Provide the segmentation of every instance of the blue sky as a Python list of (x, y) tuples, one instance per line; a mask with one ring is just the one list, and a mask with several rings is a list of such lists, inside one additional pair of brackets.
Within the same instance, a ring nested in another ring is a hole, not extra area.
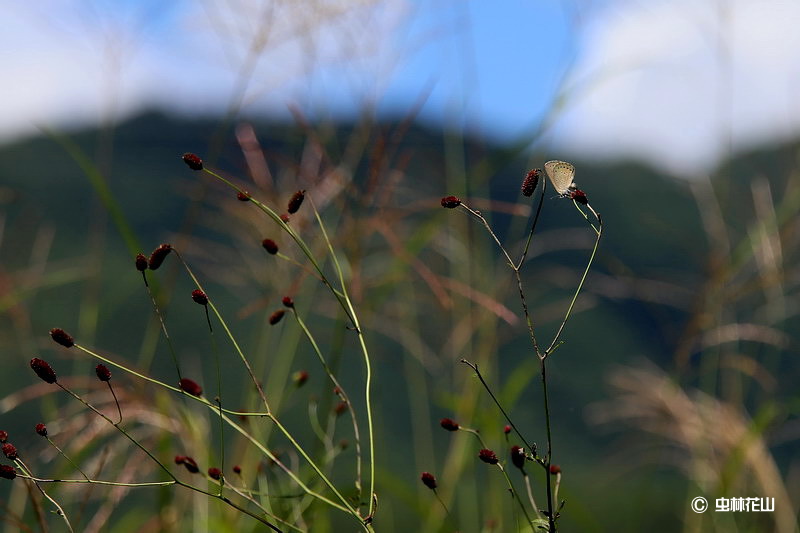
[[(800, 77), (800, 3), (783, 0), (513, 0), (498, 1), (430, 0), (174, 1), (48, 0), (41, 2), (3, 3), (0, 14), (6, 23), (0, 39), (0, 55), (6, 80), (0, 125), (0, 141), (36, 132), (37, 125), (61, 127), (123, 117), (156, 106), (184, 113), (219, 113), (240, 102), (242, 115), (287, 115), (291, 105), (317, 116), (350, 116), (365, 106), (401, 116), (423, 100), (422, 116), (428, 121), (459, 125), (504, 141), (528, 137), (552, 156), (636, 157), (688, 178), (705, 173), (729, 149), (792, 138), (800, 133), (800, 106), (794, 98)], [(548, 126), (539, 137), (531, 134), (544, 118)]]

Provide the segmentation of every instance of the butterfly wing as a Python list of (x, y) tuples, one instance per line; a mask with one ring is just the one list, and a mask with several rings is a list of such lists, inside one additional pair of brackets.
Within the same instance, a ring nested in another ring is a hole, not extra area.
[(553, 186), (559, 194), (564, 195), (568, 193), (570, 189), (574, 187), (574, 183), (575, 169), (573, 165), (567, 162), (556, 160), (545, 162), (545, 171)]

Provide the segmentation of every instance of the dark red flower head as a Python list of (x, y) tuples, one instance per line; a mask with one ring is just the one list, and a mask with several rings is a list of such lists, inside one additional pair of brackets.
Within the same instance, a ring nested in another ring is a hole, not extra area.
[(202, 159), (196, 155), (192, 153), (185, 153), (182, 157), (183, 160), (191, 170), (203, 170), (203, 164)]
[(233, 470), (233, 472), (237, 474), (241, 474), (241, 467), (238, 465), (234, 465)]
[(347, 402), (345, 401), (341, 401), (335, 406), (334, 411), (337, 416), (339, 416), (344, 413), (347, 408)]
[(0, 477), (5, 479), (12, 480), (16, 477), (16, 471), (14, 467), (7, 465), (0, 465)]
[(293, 194), (288, 204), (287, 210), (289, 214), (293, 214), (298, 211), (304, 199), (305, 190), (299, 190)]
[(135, 265), (137, 270), (141, 272), (145, 271), (148, 267), (148, 259), (144, 254), (138, 253), (135, 259)]
[(208, 298), (206, 294), (200, 289), (196, 289), (192, 291), (191, 296), (194, 302), (204, 306), (208, 304)]
[(190, 473), (198, 473), (199, 469), (196, 462), (193, 458), (185, 455), (182, 459), (182, 463), (185, 467)]
[(57, 343), (65, 347), (69, 348), (74, 345), (74, 341), (73, 337), (66, 332), (60, 328), (54, 328), (50, 330), (51, 338)]
[(559, 465), (553, 464), (549, 466), (549, 470), (551, 474), (556, 475), (561, 473), (561, 468)]
[(56, 382), (57, 378), (56, 374), (50, 365), (44, 360), (38, 358), (34, 358), (30, 360), (30, 365), (39, 378), (46, 382), (51, 384)]
[(192, 395), (199, 397), (202, 393), (202, 388), (194, 381), (188, 378), (182, 378), (179, 382), (179, 388), (185, 392)]
[(95, 369), (97, 377), (101, 381), (108, 382), (111, 377), (111, 372), (106, 366), (102, 364), (98, 364)]
[(531, 170), (527, 173), (525, 178), (521, 187), (521, 191), (524, 196), (529, 197), (533, 194), (538, 184), (540, 174), (541, 170), (537, 168)]
[(294, 303), (292, 298), (288, 296), (283, 296), (282, 301), (283, 305), (288, 308), (292, 308), (294, 307)]
[(181, 455), (176, 455), (174, 459), (175, 464), (179, 465), (184, 463), (186, 457)]
[(273, 255), (277, 254), (279, 249), (277, 245), (274, 240), (268, 239), (263, 239), (262, 244), (263, 248), (269, 253)]
[(46, 436), (48, 435), (46, 426), (44, 423), (40, 423), (35, 426), (35, 429), (36, 433), (44, 437), (48, 437)]
[(575, 201), (583, 205), (588, 205), (588, 199), (584, 191), (579, 189), (575, 189), (569, 193), (569, 197)]
[(443, 418), (440, 422), (441, 427), (449, 431), (457, 431), (460, 427), (458, 423), (453, 420), (449, 418)]
[(208, 475), (212, 478), (216, 480), (220, 480), (222, 473), (220, 469), (215, 467), (210, 467), (208, 470)]
[(492, 450), (488, 449), (481, 449), (479, 452), (479, 459), (484, 462), (491, 465), (498, 464), (499, 460), (496, 455)]
[(510, 425), (505, 425), (503, 430), (504, 434), (508, 435), (510, 433), (512, 429)]
[(288, 214), (282, 214), (278, 217), (286, 224), (288, 224), (290, 220), (290, 218)]
[(237, 199), (240, 201), (245, 202), (249, 200), (251, 196), (249, 192), (245, 191), (240, 191), (238, 192), (237, 193)]
[(523, 448), (517, 445), (511, 446), (511, 452), (510, 452), (512, 464), (521, 470), (524, 468), (526, 458), (525, 453)]
[(15, 446), (9, 443), (2, 444), (2, 451), (5, 456), (10, 460), (14, 460), (18, 458), (17, 450)]
[(154, 250), (151, 254), (148, 261), (149, 267), (151, 270), (155, 270), (159, 268), (168, 254), (169, 254), (172, 249), (171, 245), (167, 243), (163, 243)]
[(271, 314), (268, 320), (270, 325), (275, 325), (279, 322), (280, 322), (286, 312), (282, 309), (279, 309), (277, 310)]
[(296, 387), (300, 387), (306, 383), (309, 377), (309, 372), (305, 370), (301, 370), (294, 373), (293, 377), (293, 381)]
[(461, 203), (461, 201), (458, 197), (454, 196), (448, 196), (441, 199), (441, 203), (442, 207), (446, 208), (450, 208), (450, 209), (458, 207)]
[(6, 431), (2, 430), (0, 430), (0, 443), (4, 443), (7, 442), (8, 438), (8, 434)]
[(421, 480), (424, 485), (433, 491), (437, 488), (437, 484), (436, 479), (434, 475), (428, 472), (423, 472), (421, 475)]

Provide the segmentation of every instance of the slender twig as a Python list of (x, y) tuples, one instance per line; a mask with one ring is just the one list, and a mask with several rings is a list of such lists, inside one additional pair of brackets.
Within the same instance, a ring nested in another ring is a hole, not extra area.
[(64, 521), (69, 531), (73, 533), (74, 531), (67, 516), (58, 502), (44, 491), (44, 490), (34, 478), (30, 470), (18, 456), (14, 461), (19, 469), (23, 471), (45, 498), (57, 509), (57, 513)]
[(502, 406), (485, 380), (478, 369), (478, 365), (465, 359), (461, 359), (460, 362), (472, 368), (484, 387), (513, 430), (532, 452), (535, 457), (537, 448), (535, 443), (530, 443), (521, 433), (508, 414)]
[[(277, 532), (282, 531), (264, 518), (235, 503), (223, 495), (218, 493), (212, 493), (181, 481), (177, 479), (171, 471), (143, 445), (118, 424), (114, 423), (111, 419), (98, 410), (81, 397), (57, 381), (56, 383), (59, 387), (99, 416), (105, 420), (132, 442), (136, 446), (141, 450), (167, 474), (173, 481), (176, 484), (218, 499), (261, 522)], [(214, 408), (214, 406), (207, 402), (210, 407)]]
[(143, 281), (153, 306), (154, 311), (159, 321), (163, 333), (167, 342), (168, 348), (173, 361), (176, 368), (176, 372), (179, 379), (182, 379), (177, 355), (166, 327), (165, 321), (153, 292), (148, 282), (145, 270), (141, 272)]
[[(598, 228), (589, 222), (596, 235), (595, 242), (589, 259), (583, 272), (579, 283), (569, 305), (566, 313), (560, 325), (549, 346), (541, 357), (545, 359), (550, 355), (559, 341), (566, 324), (570, 317), (578, 297), (582, 289), (587, 276), (596, 255), (602, 234), (603, 226), (602, 219), (599, 214), (589, 205), (587, 205), (598, 221)], [(588, 217), (580, 208), (577, 203), (573, 201), (576, 207), (588, 222)]]
[(362, 457), (360, 433), (354, 409), (345, 391), (329, 366), (326, 360), (308, 327), (300, 317), (295, 308), (293, 306), (290, 310), (300, 326), (309, 341), (323, 368), (331, 382), (346, 405), (351, 418), (354, 434), (356, 457), (356, 477), (355, 486), (360, 496), (362, 488), (361, 482), (362, 480), (362, 471), (361, 467)]
[(60, 455), (66, 459), (86, 480), (90, 479), (84, 471), (68, 456), (63, 451), (50, 437), (46, 435), (45, 437), (50, 444), (58, 451)]
[(530, 477), (527, 472), (523, 471), (523, 476), (527, 494), (528, 496), (529, 502), (537, 515), (537, 517), (541, 518), (541, 514), (539, 509), (535, 501), (530, 482)]
[(376, 510), (375, 479), (375, 465), (374, 434), (371, 395), (371, 382), (372, 376), (370, 356), (358, 318), (347, 290), (343, 272), (319, 213), (312, 199), (309, 200), (324, 239), (327, 244), (334, 266), (338, 276), (342, 293), (344, 298), (339, 300), (342, 305), (346, 306), (345, 311), (352, 322), (358, 337), (360, 347), (365, 367), (364, 393), (367, 422), (370, 470), (369, 485), (369, 501), (368, 514), (364, 521), (370, 524)]
[[(218, 412), (219, 426), (220, 466), (221, 469), (224, 473), (225, 456), (224, 425), (222, 415), (222, 386), (221, 367), (219, 351), (210, 318), (207, 305), (203, 305), (206, 322), (208, 327), (214, 355), (217, 377), (217, 396), (215, 400), (219, 408)], [(221, 494), (225, 483), (225, 479), (223, 475), (220, 479), (220, 494)], [(207, 297), (209, 303), (210, 299), (206, 293), (202, 293)]]
[(116, 405), (118, 411), (119, 419), (118, 424), (121, 424), (123, 419), (121, 408), (119, 401), (116, 395), (110, 382), (111, 381), (106, 381), (106, 383), (111, 393)]
[(529, 526), (534, 530), (533, 522), (523, 502), (518, 493), (514, 487), (509, 476), (505, 469), (501, 463), (497, 463), (497, 467), (499, 468), (503, 475), (508, 485), (510, 491), (514, 499), (518, 504), (524, 515)]

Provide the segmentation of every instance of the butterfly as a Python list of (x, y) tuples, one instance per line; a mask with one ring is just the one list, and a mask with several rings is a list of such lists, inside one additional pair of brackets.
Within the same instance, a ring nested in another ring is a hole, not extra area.
[(562, 197), (570, 197), (572, 192), (578, 189), (573, 180), (575, 175), (575, 167), (570, 163), (557, 160), (552, 160), (545, 163), (545, 170), (547, 175), (556, 191)]

